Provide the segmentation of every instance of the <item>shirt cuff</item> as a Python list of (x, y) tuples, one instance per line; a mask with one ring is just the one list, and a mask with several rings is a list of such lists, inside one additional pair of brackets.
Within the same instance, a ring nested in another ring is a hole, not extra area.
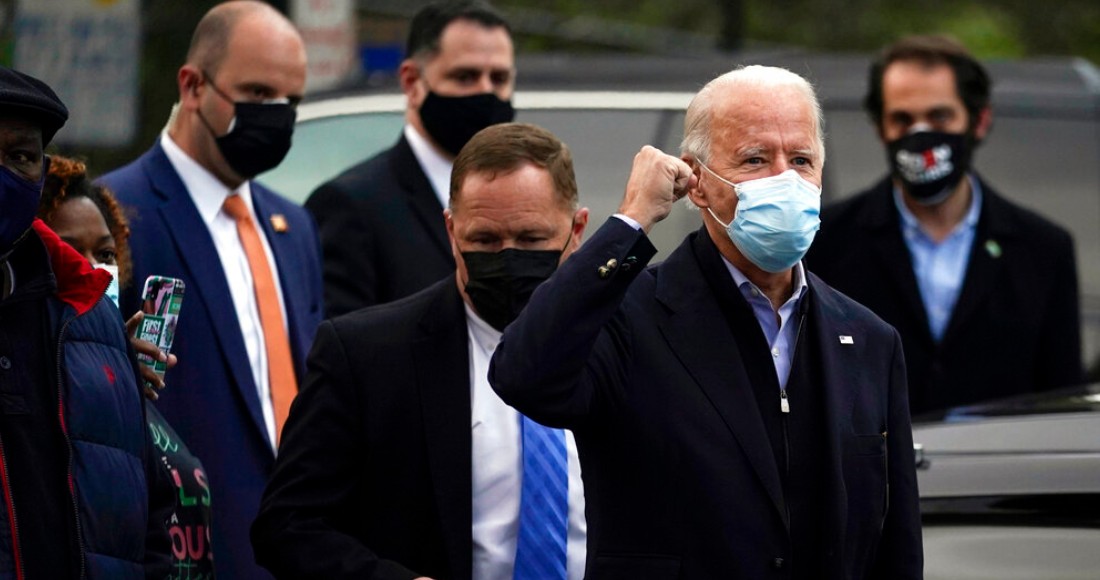
[(630, 226), (637, 231), (640, 231), (642, 228), (641, 224), (632, 218), (624, 214), (620, 213), (615, 213), (612, 217), (619, 219)]

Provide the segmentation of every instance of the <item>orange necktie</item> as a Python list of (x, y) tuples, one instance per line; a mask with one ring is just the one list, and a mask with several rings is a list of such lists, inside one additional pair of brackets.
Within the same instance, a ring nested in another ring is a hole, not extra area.
[(244, 201), (236, 193), (226, 199), (223, 206), (226, 213), (236, 221), (238, 234), (248, 260), (261, 321), (268, 364), (269, 383), (276, 428), (276, 441), (277, 445), (292, 402), (298, 391), (288, 338), (278, 297), (276, 283), (258, 232)]

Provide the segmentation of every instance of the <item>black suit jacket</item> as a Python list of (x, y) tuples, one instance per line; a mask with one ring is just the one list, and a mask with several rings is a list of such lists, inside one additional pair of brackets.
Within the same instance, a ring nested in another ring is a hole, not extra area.
[(393, 147), (364, 162), (349, 169), (312, 193), (305, 206), (313, 215), (318, 225), (324, 258), (325, 304), (330, 317), (371, 305), (388, 302), (410, 295), (454, 272), (455, 266), (440, 203), (406, 139), (402, 136)]
[(353, 578), (404, 579), (425, 575), (440, 579), (469, 579), (472, 567), (471, 453), (469, 363), (466, 314), (452, 275), (412, 297), (329, 320), (320, 325), (307, 365), (308, 372), (284, 430), (279, 455), (251, 534), (258, 561), (280, 578)]
[[(786, 492), (737, 342), (702, 268), (724, 268), (720, 260), (704, 266), (697, 258), (698, 246), (713, 245), (705, 231), (691, 235), (663, 264), (643, 271), (642, 266), (656, 252), (644, 235), (613, 217), (537, 291), (519, 318), (507, 328), (492, 361), (489, 380), (503, 400), (542, 423), (574, 429), (586, 492), (588, 535), (587, 578), (595, 580), (627, 578), (748, 579), (787, 577), (799, 568), (799, 554), (792, 554)], [(811, 277), (807, 324), (817, 345), (825, 427), (824, 533), (819, 536), (830, 562), (826, 569), (801, 570), (797, 578), (919, 578), (922, 564), (919, 512), (901, 347), (896, 332), (864, 308)], [(615, 259), (611, 276), (600, 276), (598, 268)], [(771, 412), (780, 413), (780, 396), (776, 389)]]
[(980, 216), (961, 292), (940, 344), (933, 340), (895, 205), (891, 180), (884, 179), (871, 189), (822, 211), (822, 226), (806, 260), (810, 269), (832, 286), (870, 308), (899, 331), (903, 339), (909, 379), (912, 412), (916, 414), (999, 397), (1044, 390), (1078, 383), (1082, 380), (1078, 291), (1073, 242), (1068, 232), (1033, 213), (1007, 201), (983, 182)]

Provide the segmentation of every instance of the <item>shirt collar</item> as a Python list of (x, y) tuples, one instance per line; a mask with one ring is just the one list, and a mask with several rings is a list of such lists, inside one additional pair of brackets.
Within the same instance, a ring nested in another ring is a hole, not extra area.
[(448, 159), (442, 155), (418, 132), (410, 125), (404, 125), (404, 135), (422, 169), (428, 178), (443, 208), (448, 207), (449, 199), (450, 178), (453, 164), (453, 160)]
[(209, 171), (183, 151), (165, 131), (161, 136), (161, 145), (196, 206), (205, 224), (209, 226), (219, 214), (226, 198), (233, 193), (239, 194), (246, 203), (246, 207), (253, 213), (250, 191), (250, 181), (245, 181), (235, 190), (231, 190)]
[[(982, 192), (980, 183), (973, 175), (967, 174), (971, 190), (971, 202), (967, 212), (962, 221), (956, 226), (951, 235), (958, 232), (975, 228), (979, 218), (982, 198)], [(900, 188), (895, 185), (893, 189), (894, 202), (902, 221), (902, 225), (905, 230), (925, 235), (917, 218), (906, 205)]]
[[(746, 299), (749, 299), (754, 289), (759, 295), (764, 295), (763, 291), (750, 281), (745, 274), (724, 256), (721, 257), (723, 261), (738, 288)], [(793, 280), (796, 290), (788, 301), (801, 299), (805, 293), (808, 287), (802, 261), (800, 260), (792, 269)]]

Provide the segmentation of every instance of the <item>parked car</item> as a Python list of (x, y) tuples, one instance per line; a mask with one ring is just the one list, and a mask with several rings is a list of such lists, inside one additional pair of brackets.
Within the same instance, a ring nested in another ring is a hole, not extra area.
[[(591, 224), (597, 226), (617, 209), (635, 152), (648, 143), (669, 152), (679, 151), (684, 111), (693, 94), (707, 81), (743, 62), (784, 66), (809, 78), (817, 87), (826, 117), (827, 156), (823, 201), (836, 200), (868, 186), (886, 173), (885, 153), (860, 105), (865, 88), (869, 56), (776, 51), (707, 58), (683, 58), (637, 55), (527, 55), (517, 59), (516, 119), (541, 125), (556, 133), (573, 151), (582, 203), (592, 210)], [(1100, 361), (1100, 165), (1100, 70), (1080, 58), (990, 63), (995, 82), (993, 131), (976, 154), (975, 167), (1005, 195), (1069, 228), (1075, 237), (1079, 269), (1086, 362)], [(266, 184), (301, 203), (317, 185), (396, 142), (403, 122), (404, 99), (393, 82), (381, 87), (355, 87), (312, 97), (300, 106), (293, 148), (281, 166), (259, 178)], [(696, 211), (678, 207), (652, 236), (661, 258), (701, 223)]]
[(1100, 384), (1091, 386), (1017, 398), (953, 410), (937, 421), (916, 420), (913, 439), (918, 446), (918, 481), (920, 490), (927, 580), (1078, 580), (1100, 578)]

